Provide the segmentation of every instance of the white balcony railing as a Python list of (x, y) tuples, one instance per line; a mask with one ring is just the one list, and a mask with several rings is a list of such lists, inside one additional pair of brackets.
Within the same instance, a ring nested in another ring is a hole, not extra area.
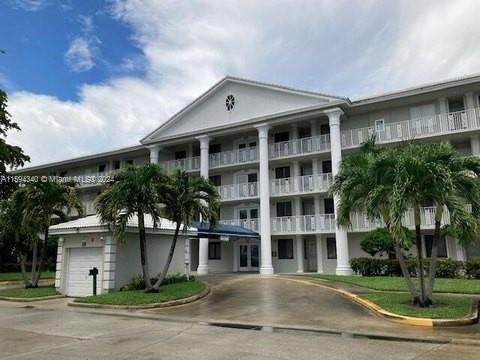
[(239, 149), (235, 150), (219, 152), (220, 153), (214, 153), (209, 155), (209, 168), (215, 168), (232, 165), (245, 163), (250, 162), (254, 162), (258, 160), (258, 152), (257, 147), (251, 147), (249, 148)]
[(334, 214), (319, 214), (315, 215), (300, 215), (296, 216), (274, 217), (271, 220), (271, 228), (272, 234), (297, 233), (330, 233), (335, 231), (335, 219)]
[(164, 161), (159, 163), (160, 167), (167, 171), (177, 170), (178, 169), (186, 171), (192, 171), (199, 170), (200, 168), (200, 157), (190, 157), (192, 158), (187, 158), (175, 160)]
[(386, 123), (382, 131), (376, 131), (374, 127), (368, 127), (342, 131), (341, 136), (342, 148), (348, 148), (355, 147), (360, 145), (370, 137), (375, 134), (378, 143), (384, 143), (400, 141), (425, 137), (439, 135), (443, 135), (461, 131), (480, 129), (480, 108), (475, 108), (456, 112), (438, 114), (391, 123)]
[(260, 219), (254, 218), (250, 219), (239, 219), (223, 220), (219, 220), (219, 223), (229, 225), (235, 225), (240, 226), (244, 228), (258, 232), (260, 227)]
[(326, 152), (330, 150), (330, 136), (331, 135), (327, 134), (314, 137), (310, 137), (291, 140), (283, 142), (273, 143), (269, 145), (269, 157), (273, 159), (282, 157), (312, 153), (322, 152)]
[(217, 190), (220, 195), (222, 201), (237, 200), (243, 199), (254, 198), (258, 197), (258, 182), (250, 182), (246, 183), (234, 184), (218, 186)]
[(327, 192), (332, 182), (332, 173), (326, 173), (324, 174), (308, 175), (288, 178), (276, 179), (271, 180), (270, 186), (271, 196), (278, 196), (290, 194), (300, 193)]

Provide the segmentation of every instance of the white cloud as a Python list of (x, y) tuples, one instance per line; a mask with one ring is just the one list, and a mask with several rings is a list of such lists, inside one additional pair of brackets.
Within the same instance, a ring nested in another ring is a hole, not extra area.
[(95, 63), (93, 54), (89, 41), (82, 37), (77, 37), (72, 40), (68, 49), (65, 54), (65, 58), (72, 71), (79, 72), (88, 71), (94, 67)]
[[(188, 1), (125, 0), (113, 2), (110, 10), (113, 17), (130, 25), (133, 30), (133, 39), (144, 55), (143, 59), (125, 59), (121, 67), (129, 70), (142, 66), (142, 77), (126, 76), (119, 72), (103, 84), (86, 84), (79, 88), (79, 102), (64, 102), (52, 97), (22, 92), (11, 94), (10, 111), (24, 131), (11, 137), (32, 156), (33, 163), (45, 162), (133, 144), (226, 74), (230, 74), (345, 95), (363, 95), (479, 71), (480, 49), (477, 45), (480, 24), (473, 15), (480, 9), (480, 4), (474, 0), (446, 1), (327, 1), (248, 0), (242, 1)], [(96, 61), (85, 41), (94, 33), (91, 20), (81, 18), (83, 34), (72, 41), (72, 57), (81, 69), (91, 68)]]
[(33, 11), (38, 11), (51, 4), (52, 3), (48, 0), (10, 0), (10, 5), (11, 3), (12, 7), (26, 11), (35, 12)]

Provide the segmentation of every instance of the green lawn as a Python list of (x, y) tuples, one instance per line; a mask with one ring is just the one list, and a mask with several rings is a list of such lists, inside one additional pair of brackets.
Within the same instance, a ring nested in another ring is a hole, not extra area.
[[(11, 273), (0, 273), (0, 282), (5, 281), (23, 281), (22, 275), (21, 272), (13, 272)], [(54, 279), (55, 277), (55, 272), (45, 271), (44, 273), (43, 271), (40, 279)]]
[(43, 297), (57, 295), (56, 289), (53, 287), (41, 287), (37, 288), (28, 289), (20, 288), (0, 290), (0, 297), (24, 298), (30, 298)]
[(415, 307), (411, 305), (411, 298), (409, 294), (403, 293), (391, 293), (384, 292), (380, 293), (374, 293), (362, 294), (359, 296), (376, 304), (382, 308), (390, 312), (401, 315), (425, 318), (441, 319), (458, 318), (466, 316), (470, 314), (472, 301), (470, 298), (466, 297), (439, 295), (434, 296), (434, 302), (433, 306), (426, 308)]
[(76, 299), (75, 301), (81, 303), (90, 303), (114, 305), (141, 305), (165, 302), (189, 297), (199, 293), (205, 289), (206, 285), (202, 282), (192, 281), (167, 285), (160, 287), (160, 291), (157, 293), (147, 293), (143, 290), (127, 291), (119, 291), (96, 296), (85, 297)]
[[(304, 276), (317, 278), (339, 282), (356, 285), (371, 289), (385, 291), (407, 291), (407, 289), (403, 277), (382, 277), (342, 276), (318, 274), (309, 274)], [(480, 294), (480, 280), (476, 279), (450, 279), (440, 278), (435, 280), (435, 292), (444, 293)]]

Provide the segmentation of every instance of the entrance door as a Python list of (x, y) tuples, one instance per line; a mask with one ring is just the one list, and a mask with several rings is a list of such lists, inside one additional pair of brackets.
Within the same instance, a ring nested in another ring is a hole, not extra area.
[(239, 271), (258, 271), (259, 265), (259, 246), (256, 244), (239, 244)]
[(306, 270), (309, 272), (316, 272), (317, 270), (317, 256), (316, 239), (307, 239), (305, 240), (306, 260)]

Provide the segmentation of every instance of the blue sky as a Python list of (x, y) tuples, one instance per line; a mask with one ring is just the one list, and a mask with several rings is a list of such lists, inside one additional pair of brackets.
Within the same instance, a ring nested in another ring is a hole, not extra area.
[(229, 0), (4, 0), (0, 9), (0, 24), (2, 35), (0, 46), (6, 53), (0, 55), (0, 86), (8, 91), (10, 112), (22, 128), (22, 133), (11, 133), (10, 141), (23, 146), (31, 156), (33, 165), (136, 144), (142, 138), (225, 75), (230, 75), (356, 98), (478, 72), (480, 68), (480, 23), (473, 14), (479, 14), (480, 4), (477, 0)]

